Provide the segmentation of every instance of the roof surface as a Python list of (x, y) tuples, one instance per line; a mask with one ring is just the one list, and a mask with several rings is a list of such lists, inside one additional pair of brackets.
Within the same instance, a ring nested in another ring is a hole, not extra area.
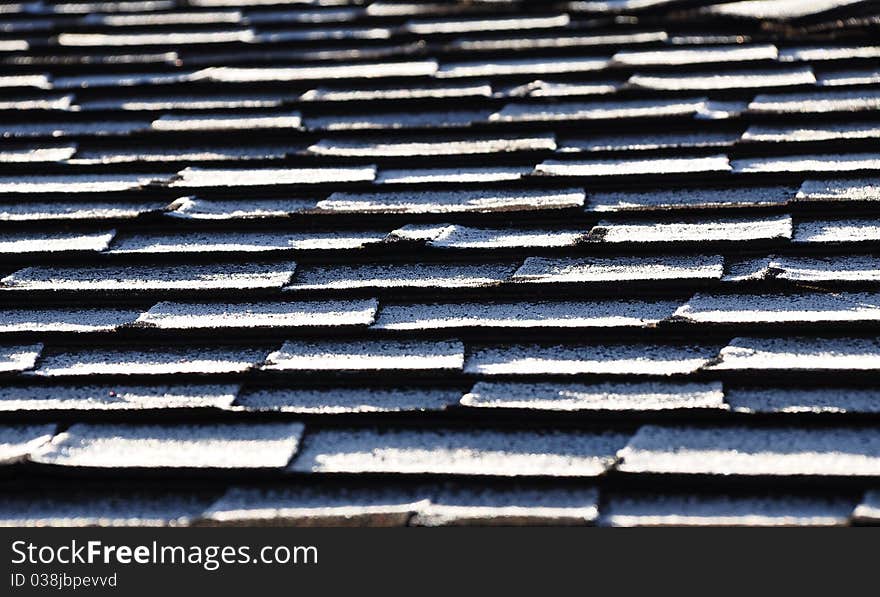
[(570, 2), (347, 0), (39, 0), (0, 7), (0, 525), (840, 525), (880, 523), (880, 59), (880, 6), (868, 0), (619, 0)]

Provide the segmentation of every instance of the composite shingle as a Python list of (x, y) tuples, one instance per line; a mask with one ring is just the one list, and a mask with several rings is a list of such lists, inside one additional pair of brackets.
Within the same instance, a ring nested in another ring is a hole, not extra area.
[(412, 488), (386, 487), (371, 487), (319, 486), (300, 484), (265, 488), (249, 487), (231, 487), (205, 511), (204, 518), (207, 524), (243, 526), (276, 525), (309, 527), (314, 526), (405, 526), (412, 515), (426, 504), (427, 500)]
[(535, 167), (534, 174), (548, 176), (597, 177), (682, 174), (696, 174), (725, 173), (732, 169), (725, 155), (680, 158), (679, 157), (634, 159), (576, 160), (546, 160)]
[(732, 411), (744, 413), (848, 414), (864, 414), (880, 412), (880, 401), (875, 390), (856, 387), (837, 386), (836, 387), (728, 387), (725, 392), (725, 399)]
[(662, 382), (614, 383), (580, 384), (539, 382), (533, 383), (479, 382), (460, 400), (463, 406), (474, 408), (501, 409), (525, 409), (537, 411), (654, 411), (696, 409), (725, 409), (725, 395), (719, 382), (684, 382), (678, 383)]
[(793, 336), (770, 338), (746, 337), (735, 338), (719, 352), (719, 361), (708, 366), (709, 369), (720, 371), (788, 371), (792, 372), (815, 371), (872, 371), (880, 366), (880, 341), (876, 338), (835, 338), (831, 339), (814, 337)]
[(572, 188), (555, 191), (528, 189), (468, 190), (445, 190), (369, 193), (336, 192), (318, 203), (318, 208), (325, 211), (345, 213), (406, 213), (411, 214), (505, 212), (564, 209), (583, 207), (584, 191)]
[(37, 266), (22, 269), (2, 279), (3, 286), (9, 289), (37, 291), (66, 291), (85, 292), (177, 290), (199, 290), (280, 288), (292, 277), (295, 267), (293, 263), (255, 263), (245, 264), (201, 264), (182, 266), (149, 266), (59, 267)]
[(562, 328), (606, 328), (651, 327), (672, 315), (680, 303), (676, 301), (611, 300), (607, 301), (517, 302), (400, 304), (384, 305), (372, 328), (387, 330), (421, 330), (487, 328), (518, 328), (529, 329)]
[(78, 489), (73, 491), (55, 492), (42, 492), (28, 491), (7, 495), (0, 499), (0, 527), (147, 527), (186, 526), (196, 519), (210, 505), (213, 492), (185, 491)]
[(797, 188), (785, 186), (755, 187), (686, 188), (670, 189), (653, 189), (645, 191), (596, 191), (589, 194), (587, 202), (587, 211), (602, 212), (629, 212), (648, 211), (767, 207), (786, 204), (795, 198)]
[(388, 158), (395, 157), (428, 156), (446, 156), (480, 154), (495, 154), (519, 152), (551, 151), (557, 148), (553, 134), (533, 135), (491, 135), (479, 133), (473, 133), (466, 135), (440, 135), (398, 136), (378, 138), (325, 138), (307, 148), (309, 152), (317, 155), (347, 157)]
[(342, 414), (365, 413), (416, 412), (440, 411), (457, 403), (462, 393), (453, 389), (440, 388), (410, 387), (367, 387), (306, 388), (296, 387), (268, 388), (245, 390), (237, 398), (236, 405), (249, 411), (309, 414)]
[(371, 166), (350, 167), (330, 167), (240, 170), (225, 169), (187, 168), (178, 173), (178, 178), (170, 183), (170, 187), (183, 189), (263, 187), (355, 182), (371, 182), (375, 175), (375, 168)]
[(723, 269), (723, 259), (718, 256), (673, 257), (609, 257), (559, 258), (529, 257), (512, 277), (510, 281), (522, 283), (558, 284), (607, 283), (615, 282), (650, 281), (654, 282), (663, 281), (713, 280), (721, 277)]
[(436, 372), (461, 370), (464, 359), (464, 349), (461, 343), (456, 341), (403, 341), (381, 340), (355, 341), (304, 341), (286, 341), (281, 349), (269, 355), (263, 368), (269, 371), (379, 372), (386, 371), (409, 371)]
[(367, 290), (378, 292), (389, 289), (401, 288), (448, 289), (489, 287), (499, 285), (515, 272), (518, 263), (471, 263), (421, 262), (417, 263), (376, 263), (357, 265), (317, 265), (301, 267), (291, 283), (286, 289), (293, 291), (318, 290)]
[(139, 314), (138, 310), (123, 308), (92, 308), (56, 307), (34, 308), (17, 307), (0, 309), (0, 333), (8, 333), (31, 332), (35, 333), (58, 332), (86, 332), (111, 331), (136, 320)]
[(75, 384), (49, 386), (39, 385), (22, 385), (10, 386), (0, 389), (0, 412), (48, 411), (71, 412), (136, 411), (147, 410), (170, 411), (174, 409), (228, 409), (235, 399), (238, 387), (234, 385), (179, 384), (129, 385), (106, 384), (102, 385)]
[(470, 351), (464, 368), (467, 373), (486, 375), (508, 375), (512, 376), (535, 375), (646, 375), (667, 376), (693, 373), (713, 360), (718, 353), (719, 346), (703, 345), (671, 345), (637, 343), (630, 344), (610, 343), (603, 345), (561, 345), (521, 344), (476, 346)]
[(28, 459), (30, 455), (37, 451), (52, 438), (56, 429), (55, 425), (6, 425), (0, 426), (0, 464), (6, 465)]
[(849, 293), (845, 292), (813, 293), (767, 294), (697, 294), (676, 311), (675, 318), (695, 323), (706, 324), (732, 324), (817, 323), (847, 323), (880, 321), (880, 293)]
[(504, 526), (555, 525), (577, 526), (593, 524), (598, 514), (598, 493), (594, 487), (563, 487), (531, 486), (519, 484), (513, 486), (491, 487), (465, 483), (445, 485), (432, 495), (429, 503), (421, 507), (410, 521), (410, 525), (431, 527), (446, 526)]
[(876, 476), (880, 471), (880, 436), (872, 428), (844, 427), (818, 428), (720, 426), (670, 426), (644, 425), (618, 454), (621, 459), (617, 469), (630, 473), (723, 475), (826, 476)]
[(138, 425), (77, 423), (55, 437), (34, 459), (43, 464), (68, 467), (112, 469), (120, 468), (167, 469), (280, 469), (285, 467), (297, 449), (304, 426), (298, 423), (239, 423)]
[(137, 321), (139, 325), (162, 329), (177, 330), (218, 329), (325, 328), (364, 327), (373, 323), (377, 308), (376, 300), (350, 301), (229, 303), (198, 303), (162, 302), (155, 305), (138, 317)]
[(758, 527), (841, 526), (847, 524), (853, 505), (851, 499), (804, 495), (767, 494), (747, 495), (728, 495), (717, 493), (616, 493), (607, 499), (601, 515), (601, 524), (616, 527), (653, 526), (735, 526)]
[(669, 243), (682, 242), (699, 243), (722, 242), (752, 242), (762, 240), (773, 240), (790, 239), (792, 235), (792, 221), (790, 216), (776, 216), (772, 217), (730, 217), (673, 221), (634, 221), (623, 222), (601, 221), (590, 231), (590, 240), (603, 243)]
[(376, 473), (517, 476), (595, 477), (603, 474), (614, 463), (614, 452), (627, 442), (628, 435), (614, 432), (578, 432), (502, 431), (473, 429), (440, 431), (431, 430), (365, 429), (324, 429), (307, 434), (300, 452), (291, 464), (292, 471), (318, 473)]
[(262, 363), (269, 351), (252, 347), (184, 347), (165, 346), (141, 348), (85, 348), (56, 351), (45, 354), (33, 375), (40, 377), (86, 377), (104, 375), (120, 375), (125, 376), (150, 375), (242, 373)]

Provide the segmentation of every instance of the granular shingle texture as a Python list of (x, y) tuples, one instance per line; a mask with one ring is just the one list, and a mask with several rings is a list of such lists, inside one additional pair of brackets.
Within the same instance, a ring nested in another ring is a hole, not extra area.
[(827, 526), (880, 523), (880, 217), (880, 83), (877, 2), (860, 0), (597, 0), (575, 2), (347, 0), (160, 0), (86, 3), (46, 1), (3, 3), (0, 27), (0, 463), (5, 469), (0, 526), (374, 525)]

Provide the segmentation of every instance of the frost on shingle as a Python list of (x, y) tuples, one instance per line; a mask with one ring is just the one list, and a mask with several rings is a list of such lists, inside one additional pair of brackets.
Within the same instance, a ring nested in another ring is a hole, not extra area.
[(59, 466), (114, 469), (126, 468), (207, 469), (280, 469), (285, 467), (297, 449), (304, 425), (297, 423), (245, 423), (134, 425), (110, 424), (83, 424), (79, 423), (60, 434), (34, 459), (41, 463)]
[(417, 387), (344, 387), (322, 388), (291, 388), (287, 387), (246, 390), (239, 395), (235, 404), (249, 411), (259, 411), (312, 414), (333, 414), (440, 411), (458, 403), (461, 393), (453, 389)]
[(0, 308), (0, 333), (33, 332), (85, 332), (112, 331), (123, 325), (134, 321), (139, 315), (139, 310), (116, 308), (98, 308), (56, 307), (34, 308), (20, 307), (16, 308)]
[(790, 172), (794, 173), (811, 172), (851, 172), (863, 170), (880, 170), (880, 153), (840, 153), (838, 154), (796, 155), (773, 157), (745, 158), (732, 161), (733, 171), (739, 173), (783, 173)]
[(674, 316), (695, 323), (730, 324), (815, 323), (880, 321), (880, 293), (809, 293), (787, 294), (721, 294), (711, 295), (698, 293), (679, 309)]
[(872, 414), (880, 413), (880, 400), (875, 390), (863, 388), (837, 386), (839, 387), (810, 387), (806, 388), (772, 387), (729, 387), (725, 393), (725, 398), (733, 411), (745, 413), (780, 413), (835, 414), (858, 413)]
[(371, 182), (375, 175), (375, 166), (352, 166), (350, 167), (331, 167), (235, 170), (231, 169), (212, 169), (188, 167), (177, 174), (179, 178), (170, 183), (169, 187), (180, 188), (237, 188), (244, 187), (301, 185), (360, 182)]
[(168, 215), (177, 218), (200, 220), (228, 220), (274, 218), (284, 218), (307, 212), (313, 211), (316, 207), (318, 200), (313, 198), (297, 198), (213, 199), (203, 199), (195, 197), (182, 197), (170, 204)]
[(420, 35), (448, 34), (493, 31), (518, 31), (538, 29), (564, 27), (569, 24), (569, 14), (554, 14), (552, 15), (527, 15), (523, 16), (511, 15), (463, 18), (421, 19), (407, 21), (403, 26), (404, 31)]
[(264, 160), (276, 160), (283, 159), (291, 153), (299, 150), (300, 148), (280, 145), (251, 147), (210, 145), (206, 146), (165, 147), (156, 148), (152, 147), (112, 148), (87, 149), (78, 151), (75, 157), (67, 161), (68, 164), (78, 165), (119, 164), (142, 162), (164, 163), (169, 162), (194, 162)]
[(268, 302), (231, 304), (227, 303), (195, 303), (163, 302), (156, 304), (138, 318), (138, 324), (161, 329), (185, 330), (190, 329), (237, 329), (318, 328), (364, 327), (373, 323), (378, 304), (376, 300), (303, 302)]
[(720, 382), (681, 383), (661, 382), (577, 384), (544, 382), (531, 383), (485, 382), (476, 382), (470, 392), (461, 397), (461, 404), (467, 407), (505, 409), (526, 409), (540, 411), (656, 411), (694, 409), (724, 409), (724, 393)]
[(528, 58), (489, 59), (476, 61), (454, 62), (446, 63), (441, 65), (436, 75), (439, 78), (480, 77), (514, 75), (537, 75), (579, 73), (595, 72), (604, 69), (608, 63), (608, 59), (603, 57), (558, 57), (552, 58), (530, 57)]
[(488, 183), (510, 181), (515, 181), (531, 173), (533, 168), (529, 166), (491, 166), (487, 167), (422, 168), (400, 169), (380, 169), (375, 180), (375, 184), (421, 184), (444, 183)]
[(50, 440), (54, 434), (56, 428), (54, 424), (46, 425), (0, 425), (0, 465), (6, 465), (25, 460), (33, 453)]
[(318, 155), (346, 157), (397, 157), (489, 154), (540, 151), (551, 151), (557, 148), (553, 134), (507, 135), (475, 133), (466, 135), (444, 135), (396, 136), (363, 138), (348, 138), (342, 137), (322, 139), (309, 147), (308, 152)]
[(0, 412), (61, 411), (89, 412), (94, 411), (161, 410), (178, 409), (228, 409), (235, 399), (239, 387), (234, 385), (174, 385), (156, 384), (147, 386), (125, 385), (79, 385), (46, 386), (42, 385), (8, 386), (0, 389)]
[(51, 89), (53, 85), (48, 74), (19, 74), (17, 75), (0, 75), (0, 88), (6, 89), (21, 88)]
[[(70, 111), (75, 97), (71, 94), (49, 94), (42, 92), (43, 93), (29, 94), (24, 97), (8, 97), (0, 98), (0, 110), (9, 110), (24, 111), (28, 110), (41, 111)], [(1, 136), (7, 137), (16, 135), (12, 132), (13, 128), (5, 125)]]
[(294, 130), (300, 128), (301, 120), (298, 112), (282, 113), (270, 113), (266, 112), (256, 113), (215, 113), (203, 115), (166, 114), (151, 123), (152, 128), (157, 131), (175, 131), (179, 132), (228, 130), (233, 131), (245, 131), (265, 129), (289, 129)]
[(603, 345), (534, 345), (520, 344), (501, 346), (476, 346), (470, 353), (465, 365), (465, 373), (488, 375), (569, 375), (592, 374), (636, 375), (679, 375), (695, 372), (718, 355), (718, 347), (706, 345), (671, 345), (636, 343), (630, 344), (610, 343)]
[[(3, 138), (65, 137), (76, 136), (94, 136), (98, 137), (111, 136), (126, 136), (136, 132), (148, 130), (150, 126), (150, 120), (134, 121), (87, 121), (11, 124), (5, 124), (2, 133)], [(0, 100), (0, 110), (4, 105)], [(88, 177), (95, 177), (93, 173)], [(13, 107), (20, 109), (19, 105)]]
[(329, 473), (383, 473), (516, 476), (595, 477), (601, 475), (614, 463), (614, 452), (625, 444), (630, 434), (607, 432), (515, 431), (407, 429), (323, 429), (308, 434), (298, 455), (291, 464), (291, 470), (298, 472)]
[(872, 243), (880, 241), (880, 219), (846, 219), (844, 220), (805, 220), (798, 223), (796, 227), (793, 242), (802, 243), (832, 244), (837, 243)]
[(464, 358), (464, 347), (459, 341), (400, 341), (370, 340), (334, 341), (330, 340), (312, 341), (286, 341), (281, 349), (269, 355), (263, 369), (271, 371), (353, 371), (368, 372), (391, 371), (455, 371), (462, 369)]
[(758, 45), (698, 46), (690, 48), (669, 48), (646, 50), (621, 50), (614, 54), (612, 62), (619, 65), (632, 66), (664, 66), (730, 62), (743, 62), (761, 60), (775, 60), (778, 53), (776, 47), (770, 43)]
[(619, 470), (629, 473), (656, 473), (724, 475), (827, 476), (877, 476), (880, 472), (880, 436), (876, 429), (835, 427), (831, 428), (755, 427), (731, 426), (670, 426), (644, 425), (618, 454), (622, 459)]
[(0, 202), (0, 221), (42, 221), (130, 219), (149, 214), (155, 214), (164, 211), (167, 203), (152, 201), (103, 201), (97, 202), (65, 201), (61, 200), (56, 202)]
[(48, 267), (40, 266), (24, 268), (0, 280), (6, 288), (37, 291), (145, 291), (168, 290), (215, 290), (274, 289), (279, 288), (289, 281), (295, 269), (295, 264), (291, 262), (275, 263), (223, 264), (172, 265)]
[(821, 141), (859, 139), (874, 139), (880, 137), (880, 125), (868, 122), (849, 122), (845, 123), (825, 123), (790, 125), (752, 125), (742, 136), (742, 141), (774, 143), (816, 142)]
[(856, 521), (874, 523), (880, 521), (880, 492), (876, 489), (868, 489), (865, 493), (862, 499), (853, 511), (852, 516)]
[(24, 492), (6, 495), (0, 498), (0, 527), (156, 527), (188, 525), (202, 513), (211, 503), (211, 494), (192, 492), (125, 490), (102, 489), (78, 489), (59, 491)]
[(71, 349), (45, 354), (39, 366), (32, 374), (41, 377), (112, 375), (149, 375), (238, 373), (246, 371), (262, 363), (267, 355), (267, 350), (251, 347), (186, 347), (165, 346), (146, 348), (91, 348)]
[[(141, 86), (152, 86), (167, 85), (185, 82), (190, 74), (186, 72), (157, 72), (90, 74), (63, 77), (57, 77), (53, 79), (53, 85), (55, 89), (69, 89), (67, 90), (106, 88), (108, 89)], [(120, 104), (105, 104), (106, 100), (87, 100), (77, 104), (86, 109), (94, 109), (95, 104), (106, 107), (116, 107)], [(138, 98), (131, 98), (136, 102)]]
[(714, 132), (667, 132), (655, 134), (635, 133), (624, 133), (593, 135), (581, 137), (567, 137), (560, 140), (558, 151), (567, 153), (584, 152), (615, 151), (634, 151), (668, 149), (703, 148), (715, 148), (731, 146), (741, 137), (738, 133)]
[(206, 524), (252, 526), (321, 526), (345, 527), (368, 526), (372, 527), (405, 526), (413, 513), (425, 506), (428, 501), (413, 488), (402, 488), (391, 486), (345, 486), (309, 484), (299, 484), (264, 488), (246, 487), (232, 487), (204, 512)]
[(405, 264), (320, 265), (304, 266), (300, 268), (292, 283), (285, 289), (294, 290), (343, 290), (358, 289), (379, 291), (391, 288), (473, 288), (495, 286), (506, 280), (516, 269), (517, 263), (423, 263)]
[(717, 242), (743, 242), (763, 240), (790, 239), (792, 235), (792, 221), (789, 215), (768, 217), (730, 217), (666, 222), (650, 221), (622, 222), (601, 221), (590, 231), (590, 239), (601, 243), (664, 243), (687, 242), (694, 243)]
[(434, 527), (439, 526), (499, 525), (503, 526), (548, 525), (588, 525), (593, 523), (598, 515), (598, 491), (591, 487), (562, 487), (533, 486), (519, 484), (512, 486), (487, 486), (483, 484), (458, 482), (444, 485), (433, 494), (428, 504), (420, 508), (409, 525)]
[(456, 225), (452, 225), (445, 228), (428, 241), (427, 245), (434, 248), (449, 249), (482, 249), (570, 247), (576, 245), (587, 234), (586, 230), (571, 229), (499, 228), (480, 228)]
[(723, 371), (873, 371), (880, 368), (880, 338), (826, 338), (804, 337), (768, 338), (740, 337), (734, 339), (719, 352), (719, 361), (707, 367), (712, 370)]
[(311, 80), (318, 81), (338, 79), (371, 79), (395, 77), (411, 77), (432, 76), (437, 70), (437, 63), (432, 60), (421, 61), (386, 63), (361, 63), (308, 66), (290, 66), (241, 68), (237, 67), (212, 67), (201, 70), (194, 74), (192, 79), (235, 83), (290, 81), (302, 81)]
[(838, 70), (825, 72), (818, 75), (818, 85), (825, 87), (847, 86), (858, 85), (867, 85), (880, 83), (880, 68), (869, 68), (865, 69), (856, 69)]
[(732, 170), (727, 157), (723, 155), (715, 156), (630, 159), (580, 160), (547, 160), (537, 165), (534, 171), (535, 175), (558, 176), (627, 176), (650, 175), (723, 173)]
[(246, 232), (209, 231), (205, 232), (160, 233), (134, 234), (117, 238), (113, 244), (111, 253), (137, 253), (150, 254), (173, 253), (249, 253), (272, 251), (299, 250), (346, 250), (359, 249), (368, 245), (382, 242), (387, 234), (383, 232), (361, 231), (302, 232), (262, 231)]
[(548, 98), (577, 97), (598, 96), (616, 93), (621, 84), (619, 81), (588, 81), (578, 82), (550, 81), (538, 79), (525, 84), (499, 88), (495, 93), (495, 97), (504, 97), (517, 98), (521, 97)]
[(701, 91), (732, 90), (750, 88), (770, 88), (803, 85), (815, 85), (816, 79), (810, 68), (793, 66), (769, 71), (764, 70), (736, 71), (718, 71), (694, 73), (668, 73), (634, 74), (626, 82), (633, 87), (661, 91)]
[(779, 60), (785, 62), (802, 62), (836, 60), (863, 59), (880, 58), (880, 46), (862, 45), (864, 46), (804, 46), (788, 48), (780, 51)]
[(472, 97), (491, 97), (493, 88), (487, 82), (446, 82), (426, 84), (414, 83), (410, 85), (390, 85), (363, 87), (359, 85), (350, 87), (319, 87), (304, 93), (298, 98), (302, 101), (330, 102), (367, 101), (423, 99), (438, 99)]
[(612, 120), (632, 118), (651, 118), (685, 116), (692, 116), (705, 105), (706, 100), (701, 98), (675, 98), (671, 99), (606, 101), (602, 102), (564, 102), (549, 104), (523, 103), (509, 104), (491, 116), (490, 120), (500, 122), (527, 122), (579, 120)]
[(0, 233), (0, 254), (56, 253), (75, 252), (98, 252), (106, 250), (116, 231), (111, 231), (91, 232), (16, 231)]
[(762, 20), (794, 20), (861, 3), (864, 0), (816, 0), (812, 2), (806, 3), (801, 0), (739, 0), (737, 1), (715, 4), (702, 8), (701, 12), (726, 16)]
[(35, 344), (31, 345), (0, 345), (0, 373), (16, 373), (28, 370), (33, 368), (43, 349), (43, 344)]
[(846, 525), (854, 504), (849, 499), (778, 494), (770, 495), (724, 495), (701, 493), (651, 493), (631, 493), (627, 494), (613, 494), (605, 500), (601, 516), (601, 523), (608, 526), (621, 527), (652, 526), (736, 526), (759, 527), (829, 526)]
[(880, 109), (880, 91), (871, 89), (864, 90), (843, 90), (766, 95), (757, 95), (749, 105), (749, 110), (758, 113), (783, 114), (790, 113), (823, 113), (838, 112), (845, 113), (875, 110)]
[(608, 257), (558, 258), (528, 257), (510, 280), (514, 282), (566, 284), (564, 283), (604, 283), (628, 281), (697, 280), (713, 280), (721, 278), (723, 263), (721, 256), (707, 256), (677, 257)]
[(609, 301), (517, 302), (402, 304), (385, 304), (372, 327), (376, 329), (395, 330), (425, 330), (481, 328), (521, 328), (530, 329), (553, 328), (606, 328), (651, 327), (670, 316), (681, 303), (676, 301), (610, 300)]
[(309, 117), (305, 118), (305, 128), (311, 131), (348, 131), (371, 130), (420, 129), (451, 128), (468, 127), (475, 123), (484, 121), (491, 115), (491, 110), (450, 110), (446, 111), (422, 111), (333, 115)]
[(589, 194), (587, 205), (588, 211), (601, 212), (615, 212), (684, 209), (705, 209), (772, 206), (777, 205), (785, 205), (795, 197), (798, 188), (781, 186), (770, 187), (702, 188), (660, 189), (644, 191), (596, 191)]
[(63, 161), (73, 156), (76, 151), (76, 145), (57, 146), (45, 145), (30, 145), (26, 146), (20, 146), (0, 147), (0, 164), (13, 163), (50, 163)]
[(60, 46), (73, 47), (100, 47), (107, 46), (111, 47), (134, 46), (167, 46), (217, 44), (252, 41), (253, 31), (249, 29), (241, 29), (237, 28), (214, 31), (178, 31), (147, 33), (62, 33), (57, 36), (56, 41)]
[(769, 264), (774, 277), (778, 279), (799, 282), (873, 282), (880, 281), (880, 259), (869, 255), (843, 255), (828, 257), (792, 256), (784, 256), (773, 258)]
[[(107, 110), (137, 111), (202, 110), (268, 109), (282, 107), (291, 97), (287, 95), (266, 93), (256, 94), (246, 94), (218, 93), (209, 95), (179, 95), (173, 94), (113, 97), (96, 99), (86, 99), (79, 102), (80, 109), (84, 111)], [(151, 127), (148, 121), (145, 126)]]
[(469, 213), (546, 210), (578, 208), (583, 206), (584, 193), (580, 188), (557, 190), (515, 189), (483, 190), (448, 190), (366, 193), (333, 192), (326, 200), (318, 202), (318, 208), (329, 212), (350, 213), (397, 213), (420, 214)]
[(169, 175), (153, 174), (89, 174), (64, 175), (6, 176), (0, 177), (0, 194), (32, 194), (55, 193), (63, 194), (72, 193), (80, 194), (121, 192), (137, 190), (154, 183), (160, 182), (168, 179)]
[(471, 36), (454, 39), (446, 45), (446, 49), (468, 51), (520, 51), (540, 49), (596, 48), (601, 47), (619, 47), (640, 45), (666, 41), (668, 36), (665, 32), (656, 30), (598, 34), (573, 34), (566, 32), (542, 33), (529, 33), (521, 35), (500, 37), (490, 34), (477, 37)]
[(808, 201), (814, 201), (818, 202), (827, 201), (871, 202), (880, 200), (880, 182), (873, 178), (864, 178), (860, 179), (831, 179), (817, 180), (813, 179), (804, 181), (796, 197), (797, 202)]
[(694, 117), (697, 120), (725, 120), (738, 118), (748, 109), (748, 102), (740, 100), (708, 100), (697, 111)]

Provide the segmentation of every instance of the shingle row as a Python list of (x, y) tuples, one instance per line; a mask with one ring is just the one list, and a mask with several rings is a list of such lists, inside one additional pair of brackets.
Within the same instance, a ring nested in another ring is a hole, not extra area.
[(242, 386), (238, 384), (173, 383), (152, 385), (66, 382), (50, 386), (30, 384), (8, 386), (0, 392), (0, 413), (62, 413), (80, 415), (133, 411), (193, 412), (204, 411), (253, 412), (304, 415), (367, 415), (379, 413), (436, 413), (444, 411), (480, 409), (484, 412), (600, 414), (674, 413), (693, 414), (703, 412), (775, 415), (875, 415), (880, 413), (880, 402), (871, 388), (838, 386), (828, 387), (746, 386), (716, 381), (615, 381), (586, 383), (562, 381), (512, 381), (485, 380), (476, 382), (465, 394), (460, 389), (437, 386), (385, 385), (380, 386), (338, 385), (327, 387), (293, 386)]
[(380, 526), (517, 525), (688, 526), (840, 526), (853, 523), (866, 524), (877, 523), (877, 491), (869, 490), (863, 494), (782, 493), (771, 495), (758, 492), (729, 495), (709, 491), (644, 493), (609, 491), (588, 485), (579, 486), (540, 484), (525, 482), (484, 485), (462, 482), (408, 484), (387, 482), (381, 486), (361, 483), (288, 484), (265, 487), (242, 485), (202, 493), (168, 490), (119, 489), (100, 493), (88, 490), (66, 491), (64, 495), (26, 494), (7, 496), (0, 503), (0, 524), (8, 526), (182, 526), (251, 525), (314, 526)]
[[(491, 376), (591, 375), (668, 376), (700, 373), (720, 376), (751, 373), (798, 376), (805, 373), (826, 374), (846, 372), (854, 375), (875, 373), (880, 367), (880, 341), (875, 337), (825, 337), (803, 335), (778, 337), (741, 336), (728, 341), (680, 343), (635, 340), (594, 343), (560, 342), (468, 343), (467, 347), (459, 340), (396, 340), (380, 338), (361, 340), (288, 340), (277, 351), (268, 346), (207, 346), (154, 345), (143, 347), (83, 347), (43, 349), (43, 344), (22, 345), (4, 344), (0, 349), (0, 371), (7, 374), (24, 373), (23, 378), (78, 378), (103, 376), (208, 375), (244, 373), (255, 370), (279, 374), (328, 374), (447, 375), (462, 374)], [(865, 324), (860, 305), (856, 305), (852, 322)], [(514, 330), (524, 326), (512, 323)], [(766, 318), (778, 322), (778, 316)], [(447, 331), (451, 326), (437, 328)]]
[(370, 427), (322, 428), (293, 423), (242, 423), (146, 424), (76, 423), (59, 432), (52, 425), (6, 426), (0, 428), (3, 465), (23, 463), (45, 467), (58, 467), (86, 472), (105, 469), (136, 471), (257, 471), (300, 474), (347, 474), (440, 475), (509, 477), (596, 478), (609, 474), (762, 477), (880, 477), (880, 443), (875, 426), (859, 426), (810, 428), (777, 426), (757, 427), (722, 425), (642, 425), (636, 433), (620, 430), (519, 430)]

